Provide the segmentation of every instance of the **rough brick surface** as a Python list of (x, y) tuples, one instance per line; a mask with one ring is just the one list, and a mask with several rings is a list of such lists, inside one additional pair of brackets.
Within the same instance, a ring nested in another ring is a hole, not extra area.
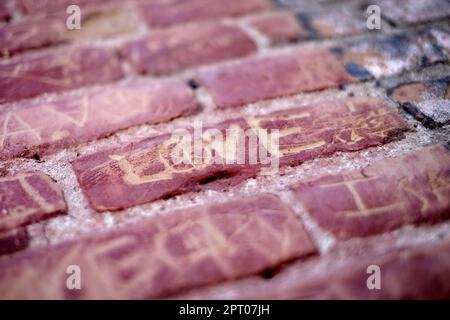
[(364, 169), (335, 175), (328, 175), (309, 181), (299, 183), (294, 189), (299, 200), (306, 209), (323, 228), (332, 232), (339, 238), (345, 238), (371, 235), (392, 229), (406, 223), (433, 222), (450, 217), (450, 152), (443, 146), (436, 146), (398, 158), (385, 160)]
[(442, 51), (431, 34), (425, 31), (415, 31), (395, 34), (372, 39), (359, 40), (345, 45), (337, 47), (333, 50), (336, 54), (346, 65), (346, 69), (354, 76), (360, 78), (367, 78), (371, 76), (379, 78), (393, 75), (422, 66), (442, 61), (447, 61), (448, 57)]
[[(246, 158), (244, 163), (238, 161), (238, 156), (223, 145), (214, 145), (205, 133), (201, 134), (203, 160), (198, 163), (190, 156), (184, 165), (173, 162), (174, 145), (178, 138), (173, 139), (168, 135), (149, 139), (114, 150), (105, 151), (74, 160), (73, 165), (82, 188), (93, 208), (99, 211), (120, 209), (187, 192), (216, 187), (213, 181), (220, 187), (229, 184), (235, 184), (257, 175), (261, 167), (267, 167), (261, 159), (252, 164), (248, 155), (264, 150), (272, 156), (278, 158), (281, 165), (297, 165), (312, 158), (328, 155), (338, 151), (355, 151), (382, 144), (391, 140), (409, 128), (405, 122), (380, 100), (364, 98), (355, 98), (294, 109), (259, 118), (241, 118), (228, 121), (212, 127), (223, 132), (239, 128), (246, 132), (250, 128), (258, 139), (256, 144), (246, 144), (245, 151)], [(259, 136), (260, 129), (280, 129), (279, 150), (271, 155), (270, 143), (267, 138)], [(220, 161), (207, 155), (219, 154)], [(220, 183), (224, 178), (228, 183)], [(190, 141), (188, 146), (194, 148)]]
[(59, 214), (64, 214), (67, 210), (64, 198), (61, 189), (46, 175), (39, 173), (21, 173), (14, 176), (0, 178), (0, 232), (8, 231), (38, 221), (46, 219)]
[[(13, 158), (11, 157), (42, 155), (66, 147), (72, 146), (106, 136), (118, 130), (140, 124), (164, 122), (183, 115), (192, 113), (198, 108), (192, 92), (186, 84), (176, 81), (150, 81), (150, 82), (130, 84), (123, 86), (112, 86), (97, 92), (61, 99), (51, 102), (28, 104), (21, 105), (0, 111), (0, 159)], [(55, 119), (50, 123), (49, 118)]]
[(213, 97), (215, 104), (221, 108), (234, 107), (261, 100), (291, 95), (296, 93), (312, 91), (333, 87), (352, 81), (353, 79), (345, 69), (343, 64), (338, 61), (328, 50), (317, 49), (301, 51), (294, 54), (251, 60), (235, 65), (227, 66), (210, 71), (201, 72), (195, 79), (200, 85), (204, 86)]
[(106, 49), (82, 48), (73, 48), (68, 51), (43, 54), (33, 58), (22, 58), (15, 62), (0, 64), (0, 90), (3, 94), (0, 98), (0, 103), (28, 98), (49, 92), (57, 92), (94, 84), (98, 84), (110, 82), (118, 80), (123, 76), (117, 57), (110, 51)]
[(399, 86), (390, 90), (390, 97), (402, 106), (406, 111), (412, 115), (426, 126), (432, 128), (450, 123), (450, 77), (423, 82), (415, 82), (402, 85)]
[(150, 26), (163, 27), (179, 23), (183, 23), (198, 20), (216, 19), (222, 17), (243, 15), (260, 11), (270, 8), (271, 5), (269, 0), (248, 0), (244, 1), (238, 0), (227, 0), (226, 4), (220, 0), (195, 0), (189, 1), (175, 0), (169, 1), (153, 1), (143, 5), (141, 11), (145, 20)]
[(222, 24), (206, 23), (202, 23), (165, 30), (153, 33), (145, 39), (136, 41), (126, 45), (121, 51), (122, 55), (139, 73), (162, 74), (167, 74), (182, 70), (191, 67), (220, 61), (245, 56), (255, 52), (256, 47), (252, 40), (239, 28)]
[[(315, 248), (301, 224), (293, 214), (282, 202), (272, 195), (261, 195), (254, 198), (239, 198), (226, 203), (194, 208), (150, 219), (141, 225), (83, 240), (62, 244), (50, 252), (36, 251), (23, 254), (9, 260), (0, 260), (0, 297), (5, 298), (31, 298), (35, 297), (56, 298), (158, 298), (177, 291), (263, 271), (280, 263), (298, 257), (314, 254)], [(79, 265), (83, 273), (84, 284), (81, 290), (71, 291), (60, 284), (65, 282), (67, 266)]]
[[(186, 299), (244, 299), (248, 300), (259, 299), (310, 299), (365, 299), (448, 299), (450, 295), (450, 243), (448, 239), (442, 243), (434, 245), (424, 245), (416, 247), (404, 247), (400, 249), (389, 250), (385, 253), (377, 253), (369, 252), (362, 256), (351, 257), (344, 262), (335, 258), (329, 259), (325, 272), (299, 272), (302, 263), (295, 264), (268, 280), (254, 277), (250, 280), (221, 285), (218, 290), (210, 289), (198, 290), (179, 297)], [(368, 266), (379, 266), (381, 271), (381, 290), (368, 290), (367, 285), (368, 275), (367, 270)]]

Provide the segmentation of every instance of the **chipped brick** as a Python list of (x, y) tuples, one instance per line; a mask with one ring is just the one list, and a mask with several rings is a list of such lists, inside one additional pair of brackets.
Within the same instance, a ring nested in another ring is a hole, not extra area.
[[(314, 254), (316, 250), (302, 224), (286, 206), (276, 196), (264, 194), (250, 198), (236, 198), (227, 202), (188, 209), (152, 218), (124, 229), (71, 242), (66, 242), (50, 249), (30, 251), (0, 261), (0, 297), (5, 298), (51, 298), (55, 299), (70, 298), (81, 299), (120, 298), (125, 299), (160, 298), (176, 292), (261, 272), (289, 260)], [(66, 268), (73, 264), (82, 268), (83, 282), (81, 290), (68, 290), (65, 284), (67, 279)]]
[(447, 58), (440, 48), (435, 45), (436, 41), (432, 35), (425, 31), (419, 31), (412, 33), (401, 33), (385, 36), (380, 38), (360, 40), (348, 43), (344, 46), (339, 46), (332, 49), (335, 54), (346, 64), (347, 71), (357, 78), (370, 78), (371, 76), (378, 78), (389, 76), (408, 70), (442, 61), (447, 61)]
[(198, 20), (215, 19), (223, 17), (239, 16), (260, 11), (265, 10), (271, 7), (270, 1), (264, 0), (248, 0), (244, 1), (238, 0), (227, 0), (225, 5), (222, 0), (193, 0), (189, 1), (179, 0), (174, 0), (170, 1), (152, 1), (141, 6), (140, 10), (144, 18), (149, 25), (153, 27), (165, 27), (174, 24), (188, 22)]
[(212, 96), (215, 103), (219, 108), (235, 107), (245, 104), (267, 99), (291, 95), (302, 92), (314, 91), (337, 86), (354, 80), (346, 71), (343, 65), (326, 49), (316, 49), (314, 50), (306, 50), (293, 54), (249, 60), (239, 64), (223, 67), (209, 71), (200, 72), (195, 78), (198, 83), (206, 88)]
[(67, 209), (62, 192), (58, 186), (48, 176), (41, 173), (21, 173), (14, 176), (0, 178), (0, 232), (5, 232), (36, 222), (50, 218), (56, 215), (66, 213)]
[(450, 16), (450, 3), (446, 0), (428, 0), (424, 1), (412, 0), (375, 0), (374, 3), (380, 6), (381, 12), (382, 14), (395, 24), (408, 24), (424, 22), (444, 18)]
[(443, 146), (438, 145), (400, 157), (384, 160), (364, 169), (340, 174), (328, 175), (304, 182), (299, 183), (294, 189), (298, 199), (324, 230), (330, 231), (339, 238), (363, 237), (393, 229), (405, 224), (425, 222), (432, 222), (450, 217), (450, 153)]
[[(190, 158), (190, 163), (180, 164), (173, 161), (173, 151), (179, 141), (165, 135), (149, 139), (113, 150), (99, 152), (76, 160), (72, 163), (82, 189), (94, 209), (98, 211), (117, 210), (183, 193), (205, 189), (222, 189), (230, 184), (236, 184), (259, 173), (260, 169), (268, 166), (262, 160), (252, 164), (247, 156), (244, 162), (239, 162), (236, 154), (212, 143), (205, 128), (202, 136), (190, 137), (200, 139), (203, 146), (203, 161), (196, 163)], [(245, 144), (245, 154), (255, 153), (259, 150), (267, 151), (272, 158), (278, 158), (281, 166), (296, 165), (313, 158), (330, 155), (338, 151), (355, 151), (384, 144), (410, 129), (405, 122), (381, 100), (368, 98), (354, 98), (326, 102), (276, 113), (262, 117), (252, 117), (230, 120), (211, 127), (224, 133), (226, 129), (240, 128), (244, 130), (252, 129), (257, 140), (255, 145)], [(261, 137), (261, 129), (269, 132), (273, 129), (280, 129), (279, 148), (274, 151), (269, 145), (267, 138)], [(220, 154), (219, 161), (209, 155)]]
[(53, 53), (46, 53), (33, 58), (24, 57), (17, 61), (6, 63), (0, 65), (0, 90), (3, 94), (0, 98), (0, 103), (18, 100), (32, 97), (49, 92), (57, 92), (94, 84), (100, 84), (119, 80), (123, 75), (118, 59), (112, 52), (105, 49), (83, 48), (68, 48), (65, 50), (60, 50)]
[(151, 81), (142, 83), (129, 84), (125, 86), (112, 86), (96, 92), (60, 99), (50, 102), (19, 105), (15, 107), (0, 110), (0, 160), (20, 156), (30, 156), (47, 154), (54, 151), (107, 136), (118, 130), (141, 124), (152, 124), (167, 121), (180, 116), (192, 113), (197, 109), (197, 104), (190, 88), (182, 82), (176, 81)]
[(28, 246), (29, 242), (29, 237), (26, 228), (20, 228), (4, 232), (0, 232), (0, 256), (13, 253), (24, 249)]
[(446, 78), (423, 82), (424, 83), (418, 82), (401, 85), (391, 90), (390, 97), (404, 108), (408, 113), (412, 114), (415, 118), (423, 123), (425, 127), (433, 128), (450, 123), (450, 77), (446, 77)]
[(208, 23), (206, 24), (197, 24), (169, 29), (155, 32), (143, 40), (132, 42), (124, 46), (121, 51), (123, 57), (130, 62), (133, 67), (140, 73), (161, 74), (167, 74), (183, 70), (187, 68), (244, 56), (256, 52), (256, 46), (250, 38), (238, 27), (219, 24)]
[(249, 22), (250, 25), (268, 38), (272, 44), (295, 42), (308, 38), (308, 32), (301, 27), (293, 15), (286, 13), (279, 13), (275, 14), (252, 18)]

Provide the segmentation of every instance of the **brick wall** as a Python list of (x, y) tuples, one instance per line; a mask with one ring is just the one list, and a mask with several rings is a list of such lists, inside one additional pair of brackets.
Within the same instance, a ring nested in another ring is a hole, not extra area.
[[(360, 0), (331, 1), (207, 0), (129, 0), (123, 1), (3, 0), (0, 7), (0, 297), (76, 299), (105, 298), (293, 299), (302, 298), (450, 298), (450, 166), (449, 137), (450, 106), (449, 27), (450, 5), (448, 1), (376, 0), (382, 11), (381, 30), (369, 30), (366, 26), (368, 1)], [(190, 128), (195, 122), (222, 132), (230, 127), (280, 130), (279, 171), (271, 175), (262, 174), (262, 165), (215, 164), (180, 167), (169, 163), (166, 141), (177, 128)], [(66, 30), (66, 6), (77, 3), (82, 11), (82, 30)], [(67, 267), (75, 264), (82, 269), (82, 290), (66, 289)], [(369, 265), (380, 266), (382, 289), (369, 291), (366, 283)]]

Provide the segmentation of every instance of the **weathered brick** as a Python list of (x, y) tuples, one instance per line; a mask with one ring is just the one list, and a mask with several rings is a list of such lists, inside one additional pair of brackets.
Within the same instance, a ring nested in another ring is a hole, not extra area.
[(423, 123), (427, 127), (432, 128), (450, 123), (450, 77), (424, 82), (417, 82), (401, 85), (390, 90), (389, 96), (403, 107), (408, 113), (412, 114), (415, 118)]
[(248, 0), (244, 1), (238, 0), (227, 0), (226, 4), (221, 0), (193, 0), (189, 1), (181, 0), (162, 1), (160, 0), (147, 3), (141, 6), (140, 10), (144, 18), (151, 27), (163, 27), (174, 24), (198, 20), (215, 19), (222, 17), (233, 16), (239, 16), (268, 9), (271, 7), (270, 1), (264, 0)]
[[(216, 188), (222, 189), (228, 185), (238, 183), (250, 177), (256, 176), (262, 168), (269, 169), (269, 164), (259, 158), (252, 163), (248, 155), (266, 151), (272, 160), (278, 159), (281, 166), (296, 165), (313, 158), (329, 155), (338, 151), (355, 151), (383, 144), (397, 137), (409, 128), (403, 120), (381, 100), (368, 98), (355, 98), (326, 102), (284, 111), (261, 117), (252, 117), (230, 120), (203, 130), (200, 135), (188, 136), (191, 140), (187, 145), (192, 148), (192, 141), (196, 139), (203, 144), (198, 163), (190, 156), (184, 164), (174, 162), (174, 149), (181, 146), (177, 136), (172, 138), (169, 134), (149, 139), (113, 150), (99, 152), (76, 160), (72, 163), (83, 191), (94, 209), (98, 211), (117, 210), (191, 191)], [(239, 138), (235, 143), (243, 149), (246, 156), (245, 161), (239, 162), (235, 152), (222, 144), (214, 144), (207, 129), (216, 128), (225, 138), (225, 129), (234, 130), (239, 128), (245, 131), (249, 129), (254, 135), (256, 143), (239, 144)], [(274, 149), (273, 136), (268, 138), (261, 135), (263, 130), (270, 133), (272, 129), (279, 129), (279, 149)]]
[(363, 18), (364, 14), (358, 6), (347, 3), (343, 5), (339, 3), (336, 5), (324, 7), (319, 10), (314, 10), (298, 13), (296, 16), (301, 23), (303, 27), (308, 33), (310, 38), (332, 38), (341, 36), (354, 35), (367, 31), (366, 20)]
[[(344, 259), (330, 259), (324, 270), (324, 264), (318, 266), (311, 263), (314, 273), (303, 270), (299, 271), (305, 264), (301, 262), (294, 263), (270, 279), (264, 279), (253, 277), (193, 291), (177, 297), (183, 299), (230, 299), (234, 300), (289, 299), (328, 299), (332, 300), (341, 299), (446, 299), (450, 298), (450, 243), (448, 240), (432, 244), (415, 246), (410, 245), (399, 249), (388, 250), (388, 252), (371, 252), (354, 256), (349, 256)], [(381, 288), (370, 290), (367, 285), (370, 274), (367, 270), (369, 266), (379, 266), (381, 273)]]
[(234, 107), (262, 100), (291, 95), (302, 92), (314, 91), (337, 86), (351, 81), (355, 79), (345, 70), (344, 65), (340, 62), (326, 49), (317, 49), (313, 50), (305, 50), (291, 54), (250, 60), (236, 65), (226, 66), (210, 71), (204, 71), (197, 74), (195, 81), (206, 88), (213, 98), (216, 105), (220, 108)]
[(167, 121), (180, 116), (192, 113), (197, 109), (197, 104), (190, 88), (182, 82), (172, 81), (154, 81), (109, 87), (99, 91), (71, 97), (58, 99), (52, 102), (42, 102), (31, 104), (24, 104), (9, 108), (0, 111), (0, 160), (19, 156), (32, 156), (46, 154), (62, 148), (72, 146), (107, 136), (118, 130), (145, 123), (150, 124)]
[(364, 169), (338, 174), (328, 175), (300, 183), (294, 187), (298, 199), (319, 224), (323, 228), (331, 232), (339, 238), (362, 237), (387, 231), (408, 223), (432, 222), (450, 217), (450, 153), (443, 145), (438, 145), (400, 157), (384, 160)]
[(0, 256), (13, 253), (24, 249), (28, 246), (29, 242), (29, 237), (26, 228), (20, 228), (4, 232), (0, 232)]
[(288, 13), (278, 13), (269, 15), (261, 16), (250, 19), (249, 23), (250, 25), (268, 38), (272, 44), (295, 42), (301, 40), (307, 39), (309, 35), (307, 31), (302, 27), (298, 23), (295, 17)]
[(154, 32), (145, 39), (132, 42), (124, 46), (121, 51), (122, 56), (140, 73), (161, 74), (166, 74), (176, 72), (191, 67), (244, 56), (256, 52), (256, 45), (240, 28), (223, 24), (207, 23), (201, 23)]
[[(64, 243), (52, 248), (25, 252), (6, 259), (0, 259), (0, 298), (51, 298), (55, 299), (132, 298), (160, 298), (179, 291), (261, 272), (289, 260), (314, 254), (316, 250), (302, 224), (289, 209), (276, 196), (265, 194), (250, 198), (236, 198), (228, 202), (187, 209), (152, 218), (137, 225), (84, 239)], [(66, 270), (69, 265), (78, 265), (82, 271), (82, 290), (68, 290), (66, 286), (67, 277)]]
[(64, 198), (61, 190), (51, 178), (41, 173), (20, 173), (14, 176), (0, 178), (0, 232), (5, 232), (36, 222), (47, 219), (56, 215), (66, 213), (67, 210)]
[(428, 31), (417, 31), (415, 32), (394, 34), (376, 38), (370, 38), (350, 42), (344, 45), (340, 45), (332, 49), (338, 58), (345, 63), (347, 71), (351, 73), (354, 77), (363, 78), (371, 78), (369, 77), (381, 78), (441, 61), (447, 62), (448, 58), (437, 44), (435, 39)]
[(375, 0), (374, 3), (380, 6), (382, 15), (389, 19), (393, 24), (403, 24), (418, 23), (443, 18), (450, 16), (450, 3), (446, 0), (392, 0)]
[(7, 24), (0, 28), (0, 48), (2, 48), (2, 55), (7, 57), (20, 52), (32, 49), (37, 49), (80, 40), (87, 39), (106, 38), (127, 32), (131, 32), (137, 30), (137, 23), (130, 11), (124, 8), (118, 9), (103, 9), (94, 7), (90, 9), (84, 9), (81, 18), (82, 29), (78, 30), (68, 30), (66, 24), (67, 15), (65, 12), (57, 14), (50, 14), (43, 16), (30, 17), (11, 24)]
[(0, 64), (0, 90), (2, 94), (0, 97), (0, 103), (8, 102), (36, 96), (48, 92), (57, 92), (94, 84), (100, 84), (114, 81), (122, 78), (123, 74), (118, 60), (114, 53), (105, 49), (83, 48), (78, 48), (72, 47), (50, 53), (46, 53), (33, 58), (24, 57), (17, 61)]

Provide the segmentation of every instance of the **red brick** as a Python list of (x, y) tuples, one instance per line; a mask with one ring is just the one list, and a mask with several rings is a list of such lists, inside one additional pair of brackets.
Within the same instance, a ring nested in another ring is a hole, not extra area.
[(15, 62), (5, 63), (0, 65), (0, 90), (3, 94), (0, 98), (0, 103), (28, 98), (49, 92), (57, 92), (94, 84), (100, 84), (114, 81), (122, 78), (123, 74), (117, 58), (113, 53), (105, 49), (83, 48), (67, 48), (67, 49), (39, 55), (38, 57), (30, 58), (25, 57)]
[[(238, 164), (235, 156), (221, 150), (221, 146), (214, 146), (205, 134), (201, 137), (197, 137), (203, 144), (203, 151), (206, 155), (214, 153), (223, 155), (216, 163), (205, 157), (200, 164), (194, 163), (182, 165), (173, 162), (172, 153), (177, 143), (167, 134), (113, 150), (99, 152), (76, 160), (72, 163), (81, 186), (91, 205), (96, 211), (117, 210), (191, 191), (216, 188), (222, 189), (229, 184), (236, 184), (250, 177), (256, 176), (262, 168), (268, 169), (269, 165), (260, 161), (251, 164), (247, 156), (245, 163)], [(272, 159), (278, 158), (281, 165), (296, 165), (313, 158), (330, 155), (338, 151), (355, 151), (382, 144), (398, 137), (404, 131), (409, 130), (407, 124), (392, 110), (380, 100), (367, 98), (355, 98), (327, 102), (285, 111), (262, 117), (237, 118), (211, 127), (221, 131), (223, 136), (226, 129), (238, 127), (244, 130), (252, 128), (254, 133), (261, 129), (280, 129), (279, 151), (272, 151)], [(245, 145), (246, 154), (258, 152), (254, 148), (266, 151), (266, 143), (258, 138), (257, 146)]]
[(31, 104), (24, 104), (9, 108), (0, 111), (0, 141), (0, 160), (20, 156), (30, 156), (46, 154), (62, 148), (68, 147), (107, 136), (118, 130), (145, 123), (150, 124), (167, 121), (180, 116), (194, 112), (198, 108), (192, 92), (188, 86), (182, 82), (176, 81), (151, 81), (147, 82), (108, 87), (100, 91), (66, 98), (61, 98), (51, 102), (42, 102)]
[(288, 13), (279, 13), (276, 14), (261, 16), (254, 18), (249, 21), (250, 25), (268, 38), (272, 44), (294, 42), (308, 38), (308, 32), (303, 28), (299, 25), (295, 17)]
[(408, 223), (433, 222), (450, 217), (450, 153), (444, 146), (438, 145), (400, 157), (381, 161), (369, 167), (363, 169), (340, 174), (328, 175), (311, 180), (299, 183), (294, 189), (298, 199), (309, 213), (317, 220), (321, 227), (331, 232), (339, 238), (362, 237), (387, 231)]
[(407, 112), (411, 114), (425, 126), (431, 128), (444, 125), (450, 123), (450, 77), (430, 81), (409, 83), (397, 87), (390, 90), (390, 98), (400, 104)]
[[(302, 224), (286, 206), (275, 196), (267, 194), (249, 198), (236, 198), (228, 202), (183, 210), (152, 218), (139, 224), (124, 229), (71, 242), (64, 243), (52, 248), (25, 252), (6, 259), (0, 259), (0, 298), (47, 298), (58, 299), (65, 298), (88, 299), (111, 298), (133, 299), (144, 298), (160, 298), (175, 292), (261, 272), (289, 260), (314, 254), (316, 250)], [(76, 265), (80, 267), (82, 275), (81, 290), (66, 290), (66, 270), (69, 265)]]
[(428, 0), (424, 1), (410, 0), (377, 0), (373, 2), (380, 6), (382, 15), (388, 18), (392, 22), (396, 24), (406, 24), (424, 22), (444, 18), (450, 16), (450, 3), (446, 0)]
[(326, 49), (316, 49), (314, 50), (306, 50), (293, 54), (249, 60), (243, 63), (237, 64), (199, 73), (195, 78), (198, 83), (206, 88), (213, 97), (215, 104), (221, 108), (234, 107), (262, 100), (291, 95), (302, 92), (314, 91), (337, 86), (354, 80), (345, 70), (344, 65), (340, 62)]
[[(410, 246), (381, 253), (370, 252), (355, 256), (349, 256), (344, 259), (329, 259), (324, 263), (315, 264), (311, 259), (308, 271), (304, 262), (297, 262), (286, 268), (275, 276), (269, 279), (254, 277), (196, 290), (180, 296), (175, 299), (212, 299), (251, 300), (274, 299), (314, 299), (319, 300), (328, 299), (332, 300), (341, 299), (446, 299), (450, 298), (450, 241), (446, 241), (414, 247)], [(367, 286), (367, 281), (371, 274), (367, 272), (367, 268), (373, 265), (380, 267), (381, 283), (381, 288), (369, 290)]]
[[(0, 28), (0, 48), (2, 48), (2, 54), (7, 57), (20, 52), (29, 50), (42, 48), (70, 42), (80, 39), (93, 39), (102, 37), (106, 38), (113, 35), (136, 30), (137, 26), (129, 11), (123, 8), (119, 9), (100, 10), (100, 8), (92, 8), (89, 10), (84, 10), (81, 19), (82, 29), (78, 30), (68, 30), (66, 24), (67, 15), (65, 11), (61, 14), (54, 14), (27, 18), (14, 23), (8, 24)], [(111, 25), (116, 27), (111, 31)]]
[(367, 31), (366, 20), (361, 18), (365, 16), (365, 12), (362, 11), (357, 2), (352, 3), (350, 2), (343, 5), (340, 2), (335, 5), (324, 7), (318, 10), (314, 10), (303, 12), (303, 11), (297, 14), (297, 18), (302, 24), (312, 38), (336, 38), (334, 37), (353, 35), (363, 33)]
[[(54, 17), (46, 17), (44, 18), (38, 18), (19, 21), (20, 22), (5, 25), (0, 28), (0, 48), (2, 48), (1, 54), (6, 57), (8, 57), (15, 53), (30, 49), (34, 49), (57, 44), (65, 42), (61, 35), (66, 31), (65, 21)], [(44, 32), (41, 30), (47, 30)]]
[(21, 173), (14, 176), (0, 178), (0, 232), (8, 231), (36, 222), (47, 219), (53, 216), (66, 213), (67, 209), (61, 189), (51, 179), (51, 178), (41, 173)]
[(145, 39), (132, 42), (124, 46), (121, 51), (123, 57), (130, 62), (133, 67), (140, 73), (161, 74), (167, 74), (183, 70), (187, 68), (244, 56), (256, 52), (256, 46), (250, 38), (238, 27), (221, 24), (205, 23), (207, 24), (197, 24), (175, 28), (154, 32)]
[(28, 246), (29, 242), (29, 237), (26, 228), (15, 229), (10, 231), (4, 232), (0, 232), (0, 255), (10, 254), (24, 249)]
[(2, 21), (6, 20), (10, 17), (10, 13), (7, 7), (5, 2), (0, 2), (0, 21)]
[(225, 5), (222, 0), (192, 0), (188, 1), (182, 0), (174, 0), (166, 1), (158, 0), (144, 4), (140, 9), (144, 18), (151, 27), (163, 27), (174, 24), (198, 20), (215, 19), (230, 16), (239, 16), (268, 9), (271, 7), (270, 1), (264, 0), (248, 0), (244, 1), (238, 0), (227, 0)]

